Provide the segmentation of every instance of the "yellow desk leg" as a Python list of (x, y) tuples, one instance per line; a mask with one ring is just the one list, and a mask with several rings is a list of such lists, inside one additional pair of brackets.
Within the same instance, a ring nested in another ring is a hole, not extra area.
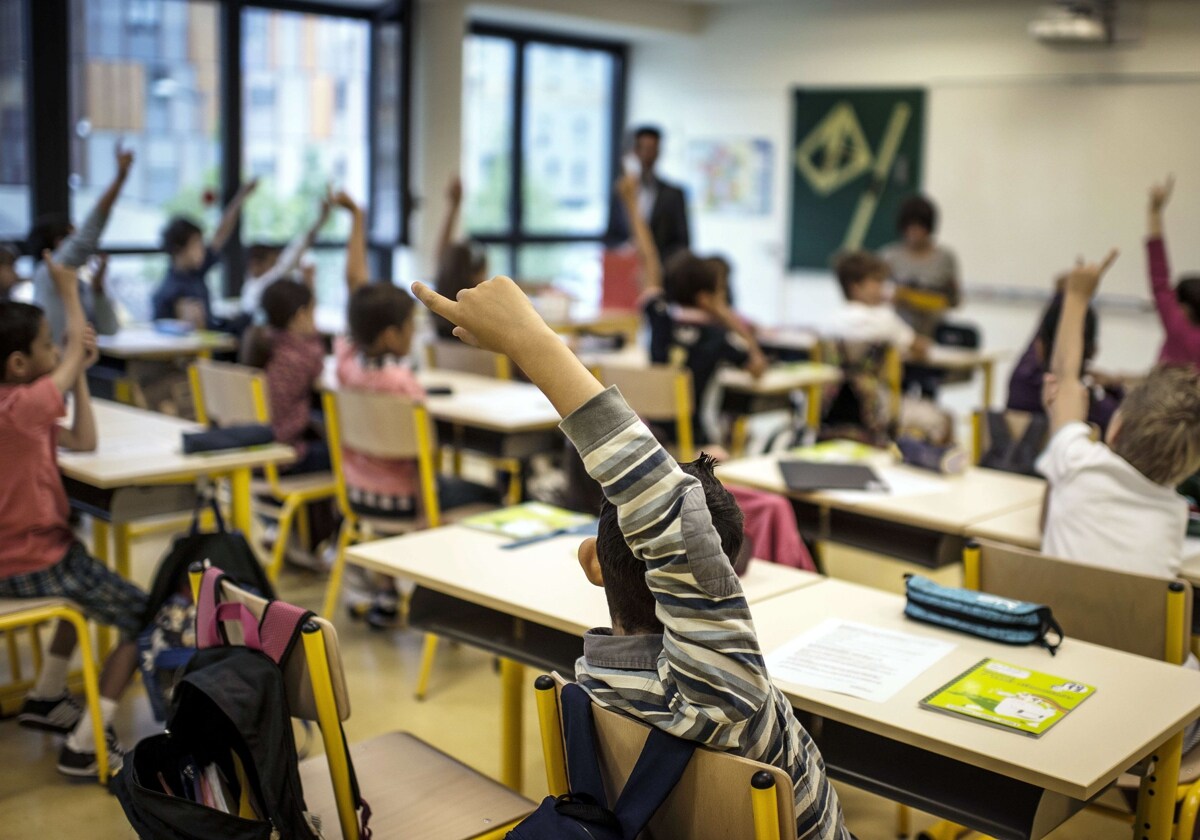
[(133, 389), (133, 382), (129, 379), (125, 377), (120, 377), (114, 384), (114, 389), (113, 394), (115, 401), (128, 405), (135, 405)]
[(740, 457), (744, 455), (748, 437), (748, 417), (744, 415), (740, 415), (735, 418), (731, 432), (731, 448), (733, 457)]
[(230, 475), (232, 517), (233, 527), (241, 532), (249, 539), (252, 529), (251, 469), (247, 467), (236, 470)]
[[(110, 527), (108, 523), (96, 518), (92, 518), (92, 549), (93, 557), (107, 568), (112, 568), (110, 561)], [(97, 628), (97, 652), (99, 661), (105, 661), (113, 646), (111, 628), (100, 624)]]
[(520, 663), (507, 659), (501, 659), (502, 716), (501, 767), (500, 782), (514, 791), (520, 791), (522, 784), (522, 759), (523, 693), (525, 686), (525, 668)]
[(807, 396), (807, 412), (806, 421), (809, 428), (814, 430), (818, 428), (820, 424), (821, 412), (821, 402), (822, 386), (817, 385), (813, 385), (806, 388)]
[(983, 409), (986, 411), (992, 405), (994, 373), (994, 364), (990, 361), (982, 363), (983, 389)]
[(1167, 840), (1171, 838), (1174, 826), (1175, 794), (1178, 784), (1183, 738), (1182, 730), (1165, 742), (1151, 755), (1146, 774), (1142, 777), (1135, 820), (1135, 836), (1141, 840)]
[(127, 523), (116, 524), (114, 529), (115, 549), (115, 571), (125, 580), (131, 580), (131, 529)]

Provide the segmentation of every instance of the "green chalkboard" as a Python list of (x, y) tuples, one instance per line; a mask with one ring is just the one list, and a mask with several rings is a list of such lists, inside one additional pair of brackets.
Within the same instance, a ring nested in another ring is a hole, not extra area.
[(846, 248), (878, 248), (896, 239), (895, 218), (900, 202), (921, 188), (925, 92), (920, 89), (797, 89), (794, 93), (794, 142), (791, 150), (792, 196), (791, 240), (789, 266), (793, 268), (827, 268), (834, 253)]

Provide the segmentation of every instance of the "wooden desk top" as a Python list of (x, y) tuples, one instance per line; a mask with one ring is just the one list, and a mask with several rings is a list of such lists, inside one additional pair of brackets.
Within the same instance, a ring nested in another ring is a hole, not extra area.
[(1009, 350), (988, 350), (932, 345), (926, 357), (920, 360), (906, 360), (921, 366), (950, 371), (969, 371), (999, 361), (1013, 354)]
[[(752, 609), (763, 650), (768, 653), (827, 619), (842, 619), (950, 641), (957, 647), (885, 704), (774, 680), (795, 707), (1078, 799), (1090, 799), (1200, 712), (1200, 673), (1068, 638), (1053, 658), (1043, 648), (1008, 646), (905, 619), (903, 597), (841, 581), (824, 579), (820, 583), (767, 600)], [(1039, 739), (919, 708), (919, 701), (987, 657), (1096, 686), (1095, 694)]]
[(962, 475), (944, 476), (904, 465), (881, 462), (873, 464), (882, 479), (894, 488), (895, 493), (827, 491), (805, 494), (789, 492), (776, 464), (788, 456), (768, 455), (731, 461), (718, 467), (717, 476), (724, 482), (782, 494), (830, 509), (847, 510), (885, 520), (955, 535), (964, 535), (970, 525), (1019, 509), (1040, 504), (1045, 488), (1044, 480), (981, 468), (970, 468)]
[(609, 332), (635, 332), (641, 327), (642, 311), (635, 309), (603, 309), (598, 312), (585, 315), (573, 313), (564, 318), (547, 318), (548, 324), (554, 332), (569, 333), (584, 331)]
[[(590, 584), (579, 567), (576, 554), (581, 538), (577, 536), (556, 537), (510, 551), (502, 548), (507, 539), (461, 526), (449, 526), (352, 546), (348, 556), (356, 564), (386, 574), (407, 577), (428, 588), (571, 634), (580, 635), (594, 627), (609, 627), (611, 622), (603, 590)], [(822, 580), (818, 575), (759, 560), (752, 562), (742, 584), (749, 603), (757, 603)]]
[(729, 390), (763, 396), (782, 395), (812, 386), (832, 384), (841, 381), (842, 371), (835, 366), (812, 362), (797, 362), (771, 366), (762, 377), (756, 380), (745, 370), (728, 367), (722, 368), (718, 375), (719, 384)]
[(166, 360), (183, 357), (195, 357), (206, 353), (231, 351), (237, 348), (236, 337), (224, 333), (203, 331), (184, 336), (169, 335), (157, 332), (150, 325), (135, 325), (123, 329), (115, 335), (96, 337), (101, 354), (108, 357), (127, 360)]
[(99, 440), (98, 450), (89, 454), (60, 451), (58, 458), (60, 470), (66, 476), (97, 488), (110, 489), (166, 481), (184, 481), (203, 475), (219, 474), (235, 469), (292, 461), (296, 455), (290, 447), (276, 444), (203, 454), (183, 455), (181, 433), (202, 430), (198, 424), (103, 400), (93, 400)]

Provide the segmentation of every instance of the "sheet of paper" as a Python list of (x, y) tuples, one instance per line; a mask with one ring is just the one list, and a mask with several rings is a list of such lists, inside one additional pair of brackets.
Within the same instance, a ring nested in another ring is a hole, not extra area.
[(766, 660), (771, 677), (785, 682), (819, 688), (876, 702), (885, 702), (953, 649), (953, 643), (837, 619), (829, 619), (770, 653)]
[[(876, 471), (888, 488), (882, 495), (895, 498), (929, 495), (944, 492), (950, 489), (945, 478), (931, 473), (926, 475), (914, 469), (901, 469), (875, 466)], [(878, 499), (882, 494), (878, 491), (840, 490), (823, 491), (823, 494), (851, 503), (868, 499)]]

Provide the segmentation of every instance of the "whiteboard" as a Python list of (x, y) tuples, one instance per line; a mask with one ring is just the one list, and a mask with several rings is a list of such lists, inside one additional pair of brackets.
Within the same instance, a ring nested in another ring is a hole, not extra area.
[(1123, 254), (1101, 288), (1101, 295), (1148, 298), (1144, 251), (1147, 192), (1151, 182), (1173, 172), (1176, 177), (1175, 193), (1167, 214), (1166, 231), (1174, 275), (1184, 270), (1200, 271), (1200, 78), (1131, 81), (1107, 80), (1036, 82), (988, 81), (931, 86), (927, 122), (926, 189), (941, 207), (941, 240), (959, 254), (964, 285), (1002, 290), (1048, 290), (1056, 273), (1069, 266), (1079, 253), (1095, 259), (1115, 245)]

